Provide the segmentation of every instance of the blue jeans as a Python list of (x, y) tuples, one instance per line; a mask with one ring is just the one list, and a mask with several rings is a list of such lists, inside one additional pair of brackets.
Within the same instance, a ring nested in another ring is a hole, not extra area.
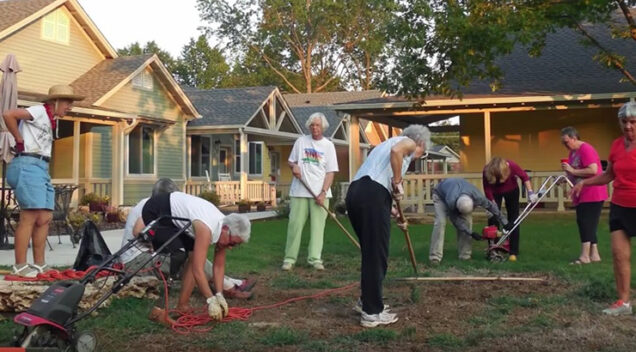
[(7, 168), (7, 182), (13, 189), (18, 203), (21, 209), (43, 209), (54, 210), (54, 199), (55, 193), (49, 173), (49, 163), (34, 157), (26, 156), (21, 156), (13, 159), (9, 164)]

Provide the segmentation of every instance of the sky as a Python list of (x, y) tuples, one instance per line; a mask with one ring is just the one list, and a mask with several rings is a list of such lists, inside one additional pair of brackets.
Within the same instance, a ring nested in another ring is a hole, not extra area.
[(178, 57), (183, 46), (189, 42), (190, 38), (197, 37), (202, 33), (196, 29), (204, 23), (200, 22), (195, 0), (77, 0), (95, 23), (104, 36), (115, 49), (119, 49), (137, 41), (142, 45), (149, 41), (154, 40), (162, 49), (167, 50), (174, 58)]

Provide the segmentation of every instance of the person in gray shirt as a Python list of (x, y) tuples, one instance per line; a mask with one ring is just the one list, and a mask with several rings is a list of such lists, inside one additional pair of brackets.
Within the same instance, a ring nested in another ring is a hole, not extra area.
[(435, 212), (435, 219), (429, 254), (431, 264), (439, 264), (443, 257), (443, 252), (446, 218), (448, 217), (456, 229), (457, 233), (459, 260), (467, 260), (471, 259), (472, 249), (471, 237), (477, 240), (481, 240), (481, 235), (472, 231), (472, 213), (475, 206), (482, 207), (495, 216), (507, 231), (512, 224), (508, 225), (508, 221), (501, 213), (496, 205), (490, 201), (473, 185), (464, 179), (460, 178), (449, 178), (440, 182), (433, 191), (433, 200)]

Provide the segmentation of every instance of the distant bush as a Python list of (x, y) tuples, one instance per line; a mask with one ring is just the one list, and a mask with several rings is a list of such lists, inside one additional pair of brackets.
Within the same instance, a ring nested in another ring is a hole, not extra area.
[(220, 204), (220, 198), (216, 192), (212, 191), (204, 191), (199, 194), (199, 197), (204, 199), (217, 206)]

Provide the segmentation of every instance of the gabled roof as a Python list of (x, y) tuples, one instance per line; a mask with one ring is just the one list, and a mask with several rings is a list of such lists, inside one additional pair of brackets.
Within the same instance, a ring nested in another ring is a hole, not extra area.
[(253, 87), (203, 90), (184, 86), (183, 90), (201, 114), (203, 118), (188, 122), (188, 127), (203, 126), (244, 126), (255, 115), (266, 100), (278, 88), (274, 86), (265, 86), (261, 87)]
[(76, 92), (85, 96), (85, 99), (76, 103), (76, 105), (86, 107), (99, 106), (122, 87), (128, 83), (134, 77), (149, 66), (152, 68), (155, 75), (161, 81), (168, 91), (186, 114), (196, 117), (200, 116), (198, 112), (184, 93), (180, 87), (155, 54), (148, 54), (144, 55), (119, 57), (114, 59), (106, 59), (99, 63), (91, 69), (71, 83)]
[(115, 58), (118, 56), (115, 50), (108, 42), (78, 2), (77, 0), (4, 0), (0, 2), (0, 41), (24, 27), (30, 24), (53, 11), (61, 6), (66, 6), (76, 20), (103, 55), (108, 58)]
[(333, 108), (325, 106), (310, 106), (308, 107), (292, 107), (290, 108), (299, 125), (300, 125), (304, 134), (311, 134), (306, 125), (305, 125), (310, 115), (316, 112), (320, 112), (324, 114), (327, 119), (329, 126), (327, 130), (323, 131), (323, 135), (330, 137), (334, 134), (342, 119)]
[(366, 91), (350, 91), (336, 92), (314, 93), (286, 94), (284, 96), (290, 107), (311, 106), (323, 106), (346, 103), (351, 103), (359, 101), (383, 97), (384, 95), (380, 90), (368, 90)]

